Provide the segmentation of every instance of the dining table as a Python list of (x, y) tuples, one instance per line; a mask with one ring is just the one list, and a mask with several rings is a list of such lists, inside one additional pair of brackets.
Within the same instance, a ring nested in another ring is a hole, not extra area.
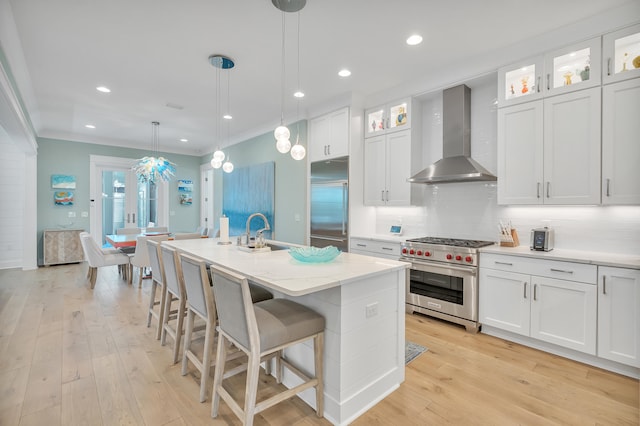
[(149, 233), (133, 234), (109, 234), (105, 235), (105, 240), (113, 247), (118, 249), (135, 248), (138, 237), (143, 236), (152, 236), (169, 235), (171, 240), (171, 233), (167, 232), (147, 232)]

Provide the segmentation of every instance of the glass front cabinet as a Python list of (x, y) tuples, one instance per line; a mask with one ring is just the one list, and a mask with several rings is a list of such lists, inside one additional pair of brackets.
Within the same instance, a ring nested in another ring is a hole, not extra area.
[(539, 98), (599, 86), (601, 82), (601, 38), (597, 37), (556, 50), (547, 54), (501, 68), (498, 75), (498, 101), (500, 106), (521, 103)]
[(411, 103), (411, 99), (407, 98), (398, 101), (385, 104), (378, 107), (371, 108), (366, 110), (365, 137), (369, 137), (381, 134), (407, 129), (411, 127), (412, 110)]
[(605, 84), (632, 78), (640, 77), (640, 24), (607, 34), (603, 38), (603, 82)]

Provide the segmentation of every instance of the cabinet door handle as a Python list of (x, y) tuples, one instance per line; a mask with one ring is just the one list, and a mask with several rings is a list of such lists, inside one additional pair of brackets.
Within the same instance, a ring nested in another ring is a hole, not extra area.
[(330, 145), (327, 145), (327, 154), (330, 155), (331, 155), (330, 150)]
[(522, 283), (524, 284), (523, 289), (524, 290), (523, 294), (523, 298), (526, 299), (527, 297), (527, 290), (526, 292), (527, 286), (527, 282)]
[(537, 299), (537, 284), (534, 284), (533, 290), (534, 295), (533, 296), (533, 300), (536, 301)]
[(610, 195), (610, 180), (608, 177), (606, 180), (606, 196), (609, 197)]
[(384, 190), (382, 190), (381, 193), (381, 201), (385, 202), (383, 201), (385, 201), (384, 196)]
[(135, 214), (134, 212), (132, 215), (132, 223), (136, 223), (136, 219)]
[(540, 86), (541, 81), (539, 80), (541, 80), (541, 76), (539, 75), (537, 78), (537, 85), (536, 83), (537, 88), (537, 92), (540, 93), (541, 91), (541, 84)]
[(368, 247), (366, 246), (368, 245), (364, 244), (357, 243), (356, 245), (359, 247)]
[(611, 58), (608, 58), (607, 61), (607, 75), (610, 76), (611, 74)]
[(127, 216), (127, 223), (131, 223), (130, 220), (130, 213), (128, 213)]
[(603, 276), (603, 287), (602, 294), (604, 295), (608, 294), (606, 292), (606, 276)]
[(563, 273), (572, 274), (575, 272), (571, 270), (563, 270), (554, 268), (550, 268), (550, 271), (555, 272)]
[(547, 91), (551, 90), (550, 89), (550, 74), (547, 74)]
[(546, 197), (549, 198), (550, 198), (550, 183), (548, 180), (546, 187)]
[(494, 261), (495, 264), (502, 265), (513, 266), (513, 264), (508, 262), (506, 262)]
[(389, 200), (389, 196), (388, 195), (389, 191), (387, 189), (386, 191), (386, 202), (390, 201)]
[(382, 247), (383, 250), (392, 251), (393, 251), (393, 248), (387, 247)]
[(540, 182), (537, 182), (537, 197), (539, 200), (540, 196)]

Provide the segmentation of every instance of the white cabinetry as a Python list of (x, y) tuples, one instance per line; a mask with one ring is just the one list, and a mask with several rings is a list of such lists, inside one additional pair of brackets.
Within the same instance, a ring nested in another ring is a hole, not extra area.
[(640, 24), (622, 29), (618, 31), (603, 35), (603, 83), (605, 84), (628, 79), (640, 77), (640, 58), (640, 39)]
[(365, 138), (373, 136), (407, 129), (411, 127), (412, 123), (412, 116), (417, 113), (413, 110), (414, 102), (411, 98), (407, 98), (365, 110), (365, 114), (366, 120), (364, 132)]
[(359, 254), (396, 260), (400, 259), (400, 249), (401, 243), (376, 239), (356, 238), (350, 238), (350, 253), (354, 253)]
[(640, 204), (640, 175), (638, 171), (638, 163), (640, 159), (640, 144), (638, 140), (640, 133), (640, 77), (603, 86), (602, 129), (602, 204)]
[(343, 108), (341, 109), (310, 120), (309, 158), (311, 162), (340, 157), (349, 155), (349, 108)]
[(600, 119), (601, 101), (600, 88), (598, 87), (498, 109), (498, 204), (600, 204)]
[(640, 368), (640, 270), (609, 267), (598, 267), (598, 356), (613, 361)]
[[(421, 204), (425, 185), (417, 185), (406, 182), (411, 176), (421, 170), (422, 147), (419, 120), (411, 124), (410, 122), (401, 128), (405, 130), (384, 132), (365, 138), (364, 143), (364, 204), (380, 206), (405, 206)], [(402, 103), (411, 106), (408, 111), (417, 114), (420, 109), (418, 102), (407, 102)]]
[(480, 260), (479, 286), (480, 290), (479, 304), (480, 322), (485, 325), (508, 331), (592, 355), (596, 355), (597, 289), (597, 266), (568, 262), (540, 260), (513, 256), (481, 253)]
[(601, 38), (597, 37), (550, 52), (542, 56), (535, 57), (502, 67), (498, 72), (498, 102), (500, 107), (526, 102), (541, 98), (601, 85), (600, 65), (601, 61)]

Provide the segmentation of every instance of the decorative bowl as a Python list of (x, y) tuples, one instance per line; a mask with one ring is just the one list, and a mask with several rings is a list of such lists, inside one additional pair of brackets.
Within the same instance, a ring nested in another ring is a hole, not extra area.
[(328, 246), (323, 248), (311, 247), (293, 247), (288, 250), (288, 253), (296, 260), (307, 263), (325, 263), (333, 260), (342, 252), (334, 246)]

